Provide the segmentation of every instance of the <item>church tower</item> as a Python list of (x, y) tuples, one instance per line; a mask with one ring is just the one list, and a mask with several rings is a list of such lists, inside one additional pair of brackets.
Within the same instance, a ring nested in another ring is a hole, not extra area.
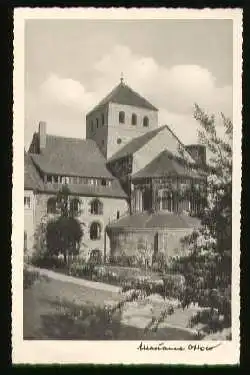
[(123, 76), (120, 82), (97, 106), (95, 106), (86, 116), (86, 138), (94, 140), (96, 142), (106, 159), (108, 159), (127, 143), (133, 139), (142, 135), (158, 127), (158, 109), (124, 83)]

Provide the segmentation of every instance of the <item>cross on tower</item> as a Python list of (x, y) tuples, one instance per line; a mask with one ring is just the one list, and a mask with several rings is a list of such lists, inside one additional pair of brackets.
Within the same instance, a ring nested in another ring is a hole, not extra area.
[(123, 72), (121, 72), (121, 78), (120, 79), (122, 85), (124, 82)]

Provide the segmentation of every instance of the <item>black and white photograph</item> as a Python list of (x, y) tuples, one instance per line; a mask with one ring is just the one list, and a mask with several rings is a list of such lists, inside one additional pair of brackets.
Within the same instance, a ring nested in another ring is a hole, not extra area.
[(14, 86), (12, 284), (13, 300), (12, 315), (13, 355), (17, 362), (33, 363), (131, 363), (236, 364), (239, 360), (239, 298), (241, 155), (241, 15), (240, 9), (223, 10), (113, 9), (41, 9), (20, 8), (15, 11), (14, 40)]

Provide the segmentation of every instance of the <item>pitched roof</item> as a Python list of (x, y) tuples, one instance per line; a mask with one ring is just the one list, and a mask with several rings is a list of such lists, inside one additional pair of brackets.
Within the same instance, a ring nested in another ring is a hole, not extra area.
[(144, 212), (136, 214), (130, 215), (123, 217), (107, 226), (112, 229), (112, 228), (137, 229), (163, 228), (179, 229), (186, 228), (192, 228), (200, 226), (200, 221), (196, 218), (188, 216), (189, 215), (160, 212), (151, 214), (147, 212)]
[(168, 126), (166, 125), (160, 127), (146, 133), (140, 136), (133, 139), (125, 145), (113, 155), (109, 158), (108, 162), (124, 157), (128, 155), (132, 155), (141, 148), (152, 139), (162, 130)]
[(100, 151), (97, 145), (93, 140), (87, 139), (88, 140), (83, 139), (60, 137), (59, 136), (47, 135), (46, 138), (46, 146), (40, 154), (31, 154), (32, 159), (38, 168), (45, 173), (49, 174), (73, 176), (78, 176), (104, 178), (113, 178), (113, 177), (106, 167), (106, 160)]
[(28, 153), (24, 152), (24, 188), (28, 190), (32, 190), (41, 189), (43, 188), (43, 184), (42, 180), (39, 175)]
[(110, 102), (126, 105), (131, 105), (137, 107), (145, 108), (151, 110), (157, 111), (159, 110), (155, 107), (148, 101), (143, 97), (133, 90), (130, 87), (123, 83), (121, 83), (115, 87), (105, 98), (101, 100), (99, 104), (92, 109), (87, 115)]
[(167, 150), (164, 150), (154, 159), (142, 169), (133, 175), (133, 178), (145, 178), (170, 176), (176, 175), (186, 177), (197, 178), (201, 178), (204, 176), (197, 171), (193, 169), (187, 168), (184, 163), (181, 163), (172, 153)]

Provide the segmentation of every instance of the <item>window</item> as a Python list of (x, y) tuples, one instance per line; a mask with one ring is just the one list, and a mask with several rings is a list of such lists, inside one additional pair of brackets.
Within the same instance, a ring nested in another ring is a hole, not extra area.
[(91, 122), (91, 132), (95, 131), (94, 130), (94, 125), (92, 120)]
[(122, 142), (121, 138), (118, 138), (117, 140), (117, 144), (121, 144)]
[(54, 176), (54, 182), (57, 183), (58, 183), (58, 176)]
[(93, 240), (99, 240), (101, 237), (101, 227), (100, 223), (96, 222), (93, 222), (90, 227), (90, 239)]
[(161, 198), (161, 204), (162, 202), (161, 206), (162, 210), (169, 210), (167, 211), (172, 212), (172, 197), (170, 193), (166, 190), (164, 190), (160, 193), (162, 193)]
[(24, 208), (29, 209), (31, 208), (31, 198), (26, 196), (25, 198), (24, 196)]
[(118, 209), (117, 214), (117, 221), (120, 217), (120, 211)]
[(101, 185), (104, 186), (108, 185), (107, 184), (107, 181), (104, 179), (101, 180)]
[(77, 184), (78, 183), (78, 179), (75, 175), (73, 178), (73, 184)]
[(102, 122), (102, 126), (104, 126), (105, 122), (105, 118), (103, 113), (101, 117)]
[(27, 231), (24, 231), (24, 250), (26, 253), (27, 249)]
[(144, 127), (148, 127), (149, 125), (149, 120), (147, 116), (146, 115), (143, 119), (143, 125)]
[(102, 215), (103, 213), (103, 203), (98, 199), (94, 199), (91, 203), (91, 214), (96, 215)]
[(132, 125), (137, 125), (137, 115), (133, 113), (132, 116), (132, 117), (131, 121)]
[(56, 209), (56, 198), (51, 197), (51, 198), (48, 199), (47, 204), (47, 213), (50, 214), (55, 214), (57, 210)]
[(100, 127), (99, 126), (99, 121), (97, 117), (96, 119), (96, 128)]
[(52, 183), (52, 176), (51, 175), (47, 175), (47, 181), (48, 183)]
[(125, 112), (124, 111), (120, 111), (119, 114), (119, 123), (125, 123)]
[(75, 216), (79, 214), (80, 208), (80, 201), (76, 198), (75, 198), (71, 200), (70, 205), (70, 211), (73, 216)]

